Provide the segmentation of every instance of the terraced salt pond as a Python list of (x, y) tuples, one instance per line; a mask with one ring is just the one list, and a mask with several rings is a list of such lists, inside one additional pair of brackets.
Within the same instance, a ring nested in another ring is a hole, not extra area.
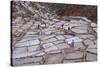
[[(61, 57), (63, 53), (65, 56), (66, 54), (66, 49), (68, 54), (69, 53), (71, 53), (67, 55), (71, 57), (68, 57), (66, 55), (65, 57), (66, 60), (66, 57), (67, 57), (68, 60), (71, 59), (69, 60), (80, 58), (81, 60), (79, 61), (83, 61), (82, 59), (82, 55), (84, 55), (84, 51), (86, 52), (93, 53), (91, 54), (89, 55), (92, 55), (93, 54), (93, 58), (95, 54), (96, 57), (97, 51), (97, 44), (95, 44), (96, 40), (96, 37), (92, 34), (87, 31), (88, 27), (88, 25), (87, 26), (85, 21), (85, 25), (83, 24), (79, 25), (81, 24), (78, 25), (78, 23), (77, 25), (78, 21), (77, 22), (76, 24), (76, 20), (75, 23), (71, 21), (73, 23), (70, 23), (70, 30), (68, 30), (68, 25), (66, 25), (67, 21), (65, 24), (63, 28), (62, 27), (60, 31), (65, 32), (65, 31), (69, 33), (67, 34), (59, 34), (59, 35), (55, 33), (56, 34), (49, 34), (51, 33), (44, 35), (46, 34), (41, 35), (31, 34), (26, 34), (23, 38), (22, 40), (21, 40), (12, 47), (16, 48), (13, 50), (13, 60), (20, 59), (21, 61), (21, 58), (27, 58), (31, 56), (35, 58), (35, 56), (38, 57), (44, 58), (43, 57), (47, 58), (47, 55), (51, 54), (61, 54)], [(46, 63), (50, 63), (53, 61), (51, 59), (50, 62), (48, 58), (46, 61), (45, 59)], [(93, 25), (94, 28), (95, 27), (96, 27), (94, 23), (90, 23), (91, 25), (91, 29)], [(54, 30), (56, 31), (57, 28), (53, 27), (55, 28)], [(46, 28), (47, 30), (46, 32), (48, 31), (49, 32), (48, 28)], [(88, 56), (88, 53), (85, 54)], [(42, 32), (43, 33), (45, 33), (45, 32), (46, 31)], [(63, 59), (64, 63), (65, 63), (65, 60), (64, 61)], [(53, 28), (51, 29), (52, 31), (53, 29)], [(43, 29), (39, 30), (42, 31), (42, 30)], [(74, 47), (71, 46), (74, 45)], [(53, 57), (51, 55), (49, 56)], [(74, 56), (74, 57), (71, 56), (75, 55)], [(22, 61), (23, 63), (25, 62), (23, 61)], [(65, 29), (67, 30), (62, 30)], [(82, 48), (82, 53), (81, 51)], [(88, 22), (86, 23), (88, 24)], [(53, 26), (55, 26), (54, 24)], [(59, 25), (58, 27), (60, 27)], [(76, 54), (75, 52), (76, 50)], [(63, 57), (64, 59), (64, 55)], [(85, 60), (87, 60), (86, 58)], [(74, 60), (73, 62), (75, 62)], [(69, 22), (68, 23), (69, 25)], [(75, 35), (72, 35), (73, 34)], [(95, 59), (96, 61), (96, 58)], [(48, 59), (48, 62), (47, 61)]]
[[(23, 65), (36, 65), (47, 64), (64, 63), (82, 62), (92, 61), (96, 61), (97, 59), (97, 23), (95, 22), (93, 22), (85, 17), (79, 16), (61, 16), (61, 17), (55, 14), (48, 12), (49, 10), (49, 8), (45, 10), (48, 10), (43, 12), (44, 8), (46, 8), (46, 6), (43, 6), (37, 3), (33, 4), (36, 5), (39, 10), (35, 9), (37, 8), (33, 6), (34, 7), (29, 6), (28, 8), (28, 4), (21, 3), (23, 7), (23, 11), (21, 13), (22, 15), (25, 10), (26, 11), (30, 12), (28, 13), (31, 14), (27, 17), (22, 17), (20, 17), (18, 13), (18, 16), (17, 17), (13, 19), (12, 24), (12, 55), (12, 63), (14, 66)], [(18, 4), (16, 7), (19, 8)], [(19, 12), (17, 12), (20, 13), (20, 9)], [(26, 16), (27, 12), (26, 13), (25, 16)], [(16, 12), (15, 14), (17, 15)], [(31, 15), (32, 13), (32, 16), (30, 16)]]

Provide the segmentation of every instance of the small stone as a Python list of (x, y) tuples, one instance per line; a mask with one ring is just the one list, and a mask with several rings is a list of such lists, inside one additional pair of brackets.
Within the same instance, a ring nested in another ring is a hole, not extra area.
[(53, 19), (54, 22), (61, 21), (58, 19)]
[(91, 23), (92, 28), (93, 27), (96, 27), (98, 25), (95, 23)]
[(41, 24), (41, 27), (44, 28), (46, 27), (46, 24)]
[(34, 13), (34, 11), (32, 7), (28, 7), (28, 10)]

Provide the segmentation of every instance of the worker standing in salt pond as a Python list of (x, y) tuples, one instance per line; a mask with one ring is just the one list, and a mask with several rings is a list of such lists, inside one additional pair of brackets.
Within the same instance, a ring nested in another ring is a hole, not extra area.
[(71, 47), (75, 48), (74, 47), (74, 40), (72, 40)]
[(40, 25), (38, 24), (37, 28), (40, 29)]

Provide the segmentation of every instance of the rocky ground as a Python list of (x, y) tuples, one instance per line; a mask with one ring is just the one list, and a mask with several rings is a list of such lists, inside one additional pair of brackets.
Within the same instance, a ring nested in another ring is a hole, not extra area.
[[(77, 16), (57, 16), (56, 14), (49, 12), (50, 9), (45, 6), (38, 3), (24, 2), (14, 2), (12, 7), (16, 9), (14, 11), (13, 9), (12, 20), (12, 58), (12, 63), (14, 66), (19, 65), (36, 65), (47, 64), (66, 63), (81, 62), (96, 61), (97, 59), (97, 26), (96, 22), (93, 22), (85, 17)], [(31, 7), (30, 4), (33, 5), (35, 6), (33, 7)], [(19, 5), (21, 6), (23, 7), (19, 7)], [(19, 15), (22, 14), (21, 16)], [(30, 13), (27, 13), (28, 12)]]

